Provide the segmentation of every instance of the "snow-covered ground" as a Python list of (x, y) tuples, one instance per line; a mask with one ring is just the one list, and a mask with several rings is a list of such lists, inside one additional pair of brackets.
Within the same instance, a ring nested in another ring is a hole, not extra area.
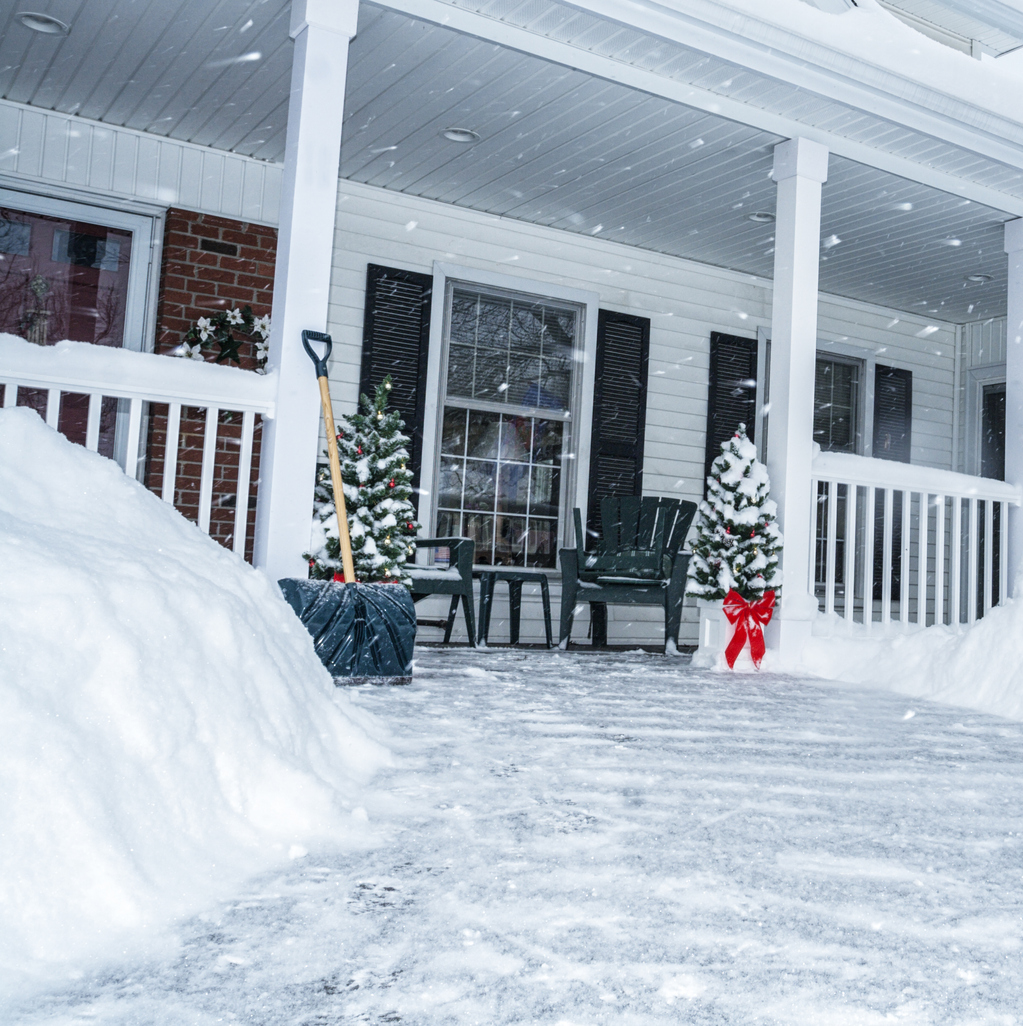
[(44, 993), (0, 1016), (5, 1023), (32, 1024), (426, 1024), (840, 1024), (1018, 1024), (1023, 1004), (1023, 724), (881, 691), (775, 676), (700, 673), (664, 656), (420, 650), (413, 686), (353, 690), (354, 705), (387, 725), (396, 759), (361, 796), (369, 830), (364, 848), (342, 852), (321, 846), (176, 927), (177, 948), (162, 957), (133, 955), (53, 981)]

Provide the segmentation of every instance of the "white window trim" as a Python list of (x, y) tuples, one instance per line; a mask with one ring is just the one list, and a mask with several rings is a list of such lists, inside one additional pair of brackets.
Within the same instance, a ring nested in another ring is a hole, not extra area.
[[(439, 440), (446, 389), (442, 372), (447, 360), (447, 340), (445, 336), (446, 294), (449, 281), (494, 288), (577, 305), (581, 310), (580, 338), (581, 372), (575, 376), (569, 421), (570, 453), (565, 456), (574, 464), (564, 468), (563, 485), (564, 502), (559, 512), (558, 547), (570, 547), (574, 542), (571, 509), (578, 505), (586, 522), (599, 298), (597, 293), (491, 271), (434, 261), (433, 284), (423, 434), (421, 488), (419, 500), (419, 519), (431, 536), (437, 523), (435, 497), (439, 472)], [(421, 549), (420, 558), (426, 560), (429, 554)]]
[(967, 369), (966, 384), (966, 435), (965, 472), (979, 477), (981, 470), (982, 400), (984, 386), (995, 384), (1004, 384), (1006, 380), (1006, 363), (995, 363)]
[[(861, 423), (861, 450), (855, 453), (869, 458), (872, 454), (872, 439), (875, 377), (877, 359), (876, 350), (844, 341), (818, 339), (815, 357), (831, 355), (860, 362), (864, 369), (857, 412)], [(762, 448), (765, 431), (769, 432), (769, 366), (770, 328), (757, 327), (758, 348), (757, 423), (757, 438), (758, 458), (763, 462), (766, 458)]]
[(139, 351), (152, 351), (155, 343), (155, 326), (159, 284), (159, 254), (162, 246), (163, 216), (133, 212), (45, 195), (0, 187), (0, 206), (48, 216), (89, 222), (132, 232), (132, 257), (130, 262), (123, 348)]

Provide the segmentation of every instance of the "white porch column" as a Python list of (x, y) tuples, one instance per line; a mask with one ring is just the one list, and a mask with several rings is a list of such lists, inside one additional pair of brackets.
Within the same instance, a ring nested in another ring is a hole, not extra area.
[(254, 543), (254, 562), (274, 580), (289, 576), (307, 576), (302, 554), (309, 547), (320, 410), (314, 367), (301, 345), (302, 329), (326, 331), (348, 49), (357, 27), (358, 0), (292, 0), (291, 37), (295, 39), (274, 286), (271, 335), (268, 368), (278, 374), (276, 417), (264, 422)]
[[(1008, 256), (1006, 343), (1005, 465), (1005, 481), (1020, 487), (1023, 483), (1023, 384), (1023, 219), (1014, 219), (1004, 225), (1004, 248)], [(1018, 580), (1023, 553), (1023, 509), (1010, 505), (1008, 521), (1008, 594), (1014, 596), (1023, 593), (1023, 581)]]
[(784, 536), (782, 598), (767, 639), (786, 661), (797, 656), (809, 636), (817, 605), (809, 586), (814, 503), (810, 493), (819, 270), (821, 190), (827, 175), (829, 152), (822, 144), (795, 137), (774, 147), (774, 176), (777, 186), (771, 352), (768, 463), (773, 498), (778, 502), (780, 526)]

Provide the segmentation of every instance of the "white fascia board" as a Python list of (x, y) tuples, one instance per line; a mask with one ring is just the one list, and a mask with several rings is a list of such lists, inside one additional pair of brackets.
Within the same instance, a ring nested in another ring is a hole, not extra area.
[[(369, 0), (372, 4), (574, 69), (746, 125), (787, 138), (804, 137), (826, 145), (831, 152), (857, 162), (1017, 216), (1023, 216), (1023, 199), (853, 140), (750, 105), (700, 87), (666, 78), (657, 74), (453, 5), (443, 0)], [(1010, 167), (1023, 167), (1023, 148), (1012, 148), (1010, 160), (980, 154)], [(945, 132), (940, 131), (927, 134), (947, 141)], [(724, 59), (736, 61), (736, 47)], [(972, 152), (980, 152), (975, 144), (967, 147)], [(694, 42), (688, 39), (683, 44), (689, 46)]]
[[(1015, 167), (1022, 163), (1023, 123), (970, 103), (950, 92), (941, 92), (926, 84), (739, 10), (732, 9), (715, 0), (686, 0), (685, 12), (657, 0), (632, 0), (625, 6), (618, 0), (558, 0), (560, 4), (747, 68), (851, 107), (927, 134)], [(1004, 143), (1005, 138), (1016, 138), (1019, 143)]]

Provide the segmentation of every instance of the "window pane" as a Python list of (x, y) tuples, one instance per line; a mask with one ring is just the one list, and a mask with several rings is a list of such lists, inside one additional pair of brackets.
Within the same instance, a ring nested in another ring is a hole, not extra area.
[(511, 300), (491, 296), (481, 295), (479, 299), (479, 313), (477, 325), (477, 345), (502, 349), (506, 351), (508, 347), (512, 305)]
[(123, 346), (132, 240), (131, 231), (4, 208), (0, 210), (0, 332), (10, 332), (42, 346), (65, 339), (114, 346)]
[(438, 505), (444, 507), (458, 509), (462, 506), (464, 467), (464, 460), (441, 459), (438, 501)]
[(557, 466), (545, 465), (539, 465), (532, 468), (530, 509), (531, 513), (547, 516), (556, 516), (558, 512), (560, 493), (560, 471)]
[(557, 520), (536, 519), (531, 517), (529, 521), (529, 529), (527, 541), (527, 562), (529, 566), (540, 567), (555, 567), (557, 536)]
[(472, 397), (486, 399), (492, 401), (507, 401), (508, 377), (508, 355), (506, 350), (479, 348), (476, 351), (475, 373)]
[(445, 409), (442, 436), (442, 455), (464, 455), (466, 435), (466, 420), (467, 412), (463, 409), (449, 407)]
[(447, 390), (450, 395), (471, 398), (473, 394), (473, 386), (475, 350), (469, 347), (460, 345), (452, 345), (449, 349)]
[(525, 555), (526, 543), (526, 518), (522, 516), (497, 516), (496, 521), (495, 552), (494, 562), (501, 565), (518, 566), (524, 566), (526, 561)]
[(530, 467), (520, 464), (507, 464), (500, 467), (497, 501), (497, 509), (501, 512), (520, 513), (524, 515), (527, 511), (527, 505), (529, 494)]
[(494, 461), (466, 460), (464, 496), (464, 508), (468, 510), (486, 510), (493, 511), (495, 507), (495, 491), (497, 472), (497, 465)]
[(540, 361), (537, 357), (526, 356), (513, 352), (510, 357), (508, 373), (508, 387), (504, 396), (505, 401), (522, 406), (533, 407), (545, 405), (538, 400), (540, 384)]
[(568, 410), (569, 402), (572, 360), (570, 350), (559, 349), (545, 353), (542, 363), (540, 389), (538, 400), (534, 405), (542, 408)]
[(539, 355), (543, 346), (545, 332), (544, 323), (544, 307), (534, 304), (526, 304), (515, 302), (511, 324), (511, 338), (510, 345), (512, 350), (522, 354)]
[(438, 514), (436, 536), (443, 538), (461, 536), (460, 525), (461, 515), (455, 512), (441, 510)]
[(493, 564), (494, 516), (475, 513), (464, 515), (464, 536), (472, 539), (475, 543), (475, 552), (474, 559), (477, 564), (488, 565)]
[(475, 337), (478, 296), (455, 291), (452, 297), (450, 339), (453, 344), (460, 343), (471, 346), (475, 344)]
[(502, 416), (501, 434), (501, 460), (528, 462), (529, 460), (532, 419), (527, 417), (516, 417), (506, 415)]
[(814, 408), (814, 438), (825, 451), (855, 452), (857, 448), (859, 367), (853, 364), (822, 359), (816, 361)]
[(496, 459), (498, 455), (498, 448), (501, 414), (479, 411), (469, 411), (468, 420), (468, 441), (467, 456), (483, 459)]
[(540, 420), (536, 419), (534, 423), (532, 459), (534, 463), (551, 463), (561, 458), (563, 423), (559, 421)]

